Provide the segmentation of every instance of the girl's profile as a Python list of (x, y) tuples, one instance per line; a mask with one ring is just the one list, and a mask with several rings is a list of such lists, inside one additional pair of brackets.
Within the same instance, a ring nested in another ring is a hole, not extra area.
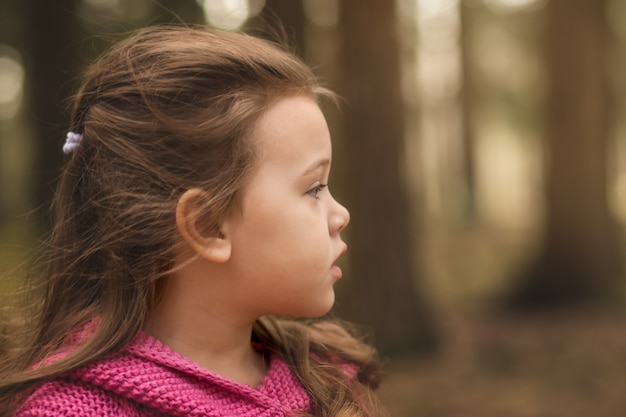
[(348, 248), (340, 235), (349, 222), (349, 212), (333, 198), (328, 183), (332, 161), (331, 137), (318, 101), (334, 95), (320, 85), (311, 70), (289, 51), (275, 44), (248, 35), (195, 28), (155, 27), (142, 30), (115, 44), (90, 67), (76, 96), (63, 150), (67, 155), (53, 203), (53, 229), (46, 245), (40, 282), (29, 281), (26, 286), (42, 288), (10, 334), (14, 342), (0, 365), (0, 408), (5, 415), (25, 416), (386, 416), (374, 392), (381, 377), (376, 353), (347, 323), (321, 318), (334, 306), (334, 284), (343, 277), (337, 262)]

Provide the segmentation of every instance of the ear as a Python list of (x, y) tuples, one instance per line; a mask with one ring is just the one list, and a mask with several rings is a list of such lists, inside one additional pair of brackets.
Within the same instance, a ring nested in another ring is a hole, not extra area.
[[(219, 228), (215, 229), (210, 225), (202, 224), (203, 220), (203, 204), (207, 201), (208, 197), (205, 192), (197, 188), (188, 190), (179, 198), (176, 209), (176, 217), (177, 227), (183, 239), (187, 242), (194, 252), (206, 260), (217, 263), (224, 263), (230, 259), (231, 251), (231, 243), (227, 237), (222, 234)], [(207, 230), (216, 230), (213, 233), (207, 232)]]

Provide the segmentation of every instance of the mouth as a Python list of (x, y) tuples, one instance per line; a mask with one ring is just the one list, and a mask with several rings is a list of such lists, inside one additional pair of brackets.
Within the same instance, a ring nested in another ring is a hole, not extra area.
[(343, 274), (342, 269), (338, 266), (336, 265), (332, 265), (330, 269), (331, 274), (335, 277), (336, 281), (337, 280), (341, 279)]
[(339, 266), (335, 264), (339, 258), (341, 258), (347, 251), (347, 246), (348, 245), (344, 244), (342, 249), (330, 269), (331, 274), (337, 279), (341, 279), (343, 274), (342, 270)]

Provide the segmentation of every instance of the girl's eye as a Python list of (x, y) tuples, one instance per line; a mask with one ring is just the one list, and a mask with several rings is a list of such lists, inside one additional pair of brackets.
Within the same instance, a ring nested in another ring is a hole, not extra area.
[(307, 194), (317, 199), (319, 199), (318, 193), (323, 189), (327, 187), (329, 185), (327, 184), (319, 184), (308, 191), (307, 190)]

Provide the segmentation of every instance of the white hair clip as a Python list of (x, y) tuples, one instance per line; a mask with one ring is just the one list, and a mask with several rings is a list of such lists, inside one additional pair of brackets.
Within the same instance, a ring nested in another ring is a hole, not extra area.
[(75, 133), (71, 131), (67, 133), (66, 140), (63, 146), (63, 151), (65, 154), (69, 154), (75, 150), (83, 139), (83, 135), (81, 134)]

